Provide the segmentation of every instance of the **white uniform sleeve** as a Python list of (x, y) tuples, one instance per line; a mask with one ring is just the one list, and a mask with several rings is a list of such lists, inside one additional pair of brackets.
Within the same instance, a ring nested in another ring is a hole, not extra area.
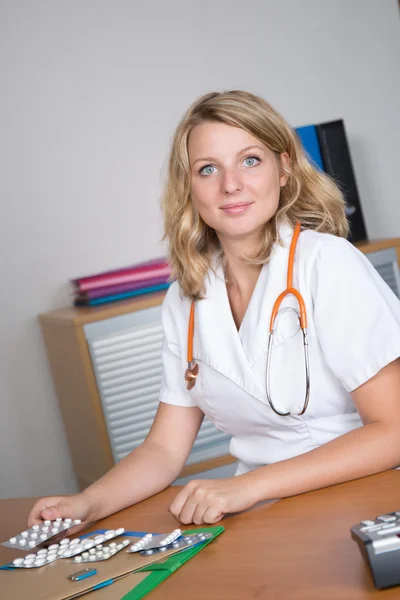
[(400, 356), (400, 301), (364, 255), (344, 239), (330, 237), (321, 244), (313, 272), (314, 319), (318, 339), (327, 364), (349, 393), (371, 378), (385, 366)]
[(165, 403), (178, 406), (189, 407), (196, 406), (194, 399), (186, 387), (186, 382), (184, 378), (185, 372), (187, 365), (186, 358), (182, 357), (183, 351), (182, 344), (180, 341), (175, 320), (176, 313), (183, 309), (183, 302), (179, 297), (179, 290), (175, 282), (170, 288), (163, 303), (162, 310), (162, 321), (164, 338), (163, 342), (162, 359), (162, 366), (163, 370), (161, 387), (159, 400)]

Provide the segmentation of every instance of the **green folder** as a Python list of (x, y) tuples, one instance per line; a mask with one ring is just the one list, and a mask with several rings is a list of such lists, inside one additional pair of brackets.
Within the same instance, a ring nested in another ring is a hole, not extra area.
[(192, 530), (185, 530), (184, 534), (208, 533), (212, 533), (213, 537), (199, 545), (180, 552), (170, 557), (162, 562), (156, 563), (143, 568), (139, 572), (149, 571), (149, 575), (120, 600), (139, 600), (156, 587), (195, 555), (202, 550), (218, 536), (225, 531), (224, 527), (220, 526), (206, 528), (199, 528)]

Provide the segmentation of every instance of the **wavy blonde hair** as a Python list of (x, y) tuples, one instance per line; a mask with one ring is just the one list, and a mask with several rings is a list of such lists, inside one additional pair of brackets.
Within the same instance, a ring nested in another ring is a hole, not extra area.
[(191, 180), (188, 150), (188, 138), (193, 128), (204, 122), (215, 121), (241, 128), (255, 137), (270, 149), (279, 158), (282, 153), (289, 153), (289, 163), (287, 167), (281, 162), (281, 166), (289, 179), (281, 191), (278, 209), (274, 216), (265, 224), (263, 242), (256, 256), (247, 258), (247, 262), (254, 264), (263, 264), (268, 261), (273, 244), (279, 240), (279, 225), (284, 221), (293, 225), (299, 220), (304, 228), (346, 237), (348, 233), (348, 224), (345, 213), (345, 204), (343, 196), (336, 184), (325, 174), (314, 168), (307, 158), (297, 135), (279, 113), (262, 98), (244, 91), (229, 91), (222, 93), (209, 93), (196, 100), (189, 108), (179, 124), (174, 135), (168, 165), (168, 174), (162, 201), (165, 233), (163, 238), (169, 242), (169, 259), (174, 277), (178, 280), (184, 296), (194, 300), (200, 299), (204, 291), (205, 277), (211, 266), (212, 256), (221, 249), (217, 234), (201, 218), (191, 198)]

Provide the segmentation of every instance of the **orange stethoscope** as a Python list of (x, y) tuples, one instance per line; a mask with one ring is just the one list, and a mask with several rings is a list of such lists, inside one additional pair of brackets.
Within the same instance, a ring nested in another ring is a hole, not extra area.
[[(298, 415), (303, 415), (307, 408), (309, 400), (310, 390), (310, 370), (309, 361), (306, 310), (304, 300), (299, 291), (293, 287), (293, 274), (295, 253), (298, 239), (300, 234), (301, 228), (300, 222), (296, 222), (289, 252), (287, 279), (287, 287), (278, 297), (275, 302), (273, 308), (270, 321), (266, 368), (266, 393), (268, 402), (273, 411), (280, 416), (289, 416), (293, 413), (279, 411), (274, 405), (271, 398), (270, 379), (271, 360), (272, 346), (274, 333), (274, 325), (282, 302), (286, 296), (293, 295), (297, 300), (299, 308), (299, 313), (295, 311), (298, 317), (300, 327), (303, 337), (304, 358), (305, 366), (305, 377), (306, 383), (304, 404), (302, 410)], [(193, 347), (195, 312), (195, 302), (192, 301), (189, 318), (187, 356), (188, 367), (185, 372), (185, 379), (187, 382), (187, 389), (190, 390), (195, 386), (199, 371), (199, 366), (193, 359)]]

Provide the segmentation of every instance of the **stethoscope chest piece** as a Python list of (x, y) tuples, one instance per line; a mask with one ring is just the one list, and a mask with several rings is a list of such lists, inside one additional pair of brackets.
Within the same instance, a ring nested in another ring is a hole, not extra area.
[(185, 379), (187, 382), (187, 389), (190, 390), (195, 386), (197, 378), (199, 372), (199, 368), (198, 364), (191, 361), (192, 362), (188, 362), (188, 367), (185, 372)]

